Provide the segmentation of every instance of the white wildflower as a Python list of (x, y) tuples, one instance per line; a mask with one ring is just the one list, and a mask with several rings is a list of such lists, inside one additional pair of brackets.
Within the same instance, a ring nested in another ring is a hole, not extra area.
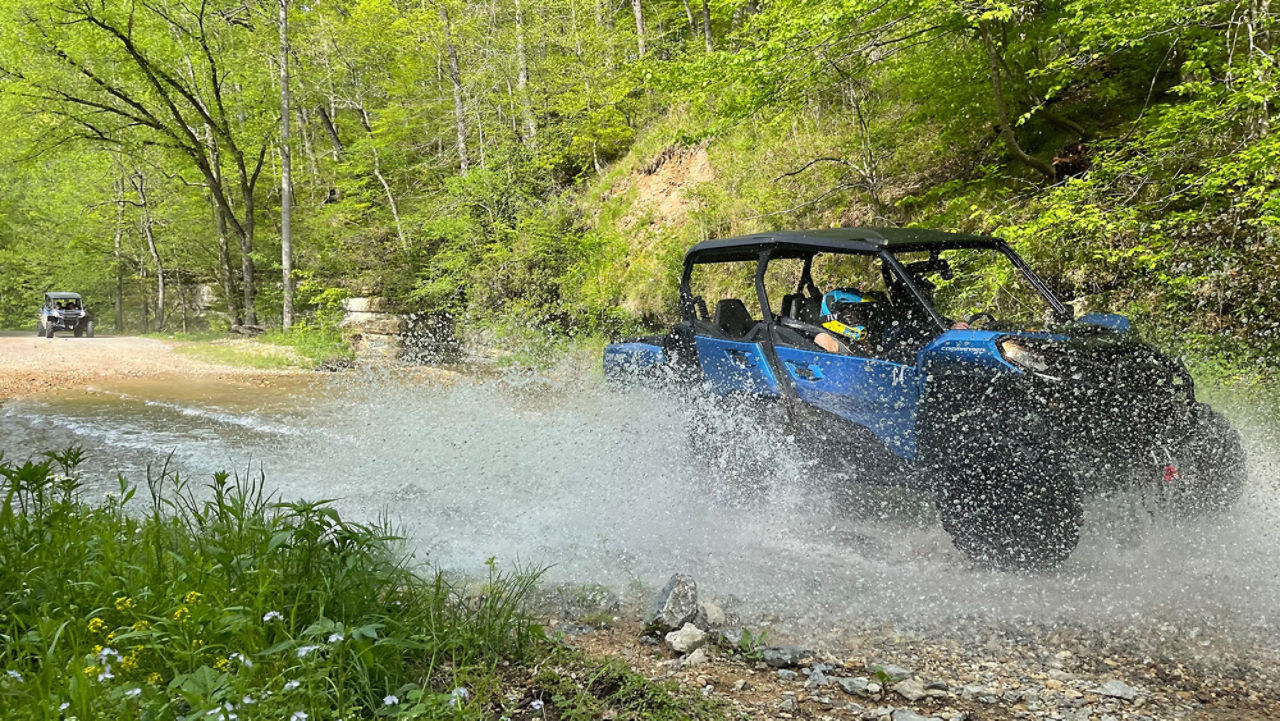
[(99, 657), (104, 663), (110, 661), (113, 655), (116, 659), (122, 659), (123, 657), (120, 653), (113, 648), (109, 647), (105, 647), (98, 653)]
[(16, 680), (20, 683), (24, 680), (20, 672), (13, 670), (8, 670), (6, 673), (8, 676)]
[(102, 671), (98, 674), (97, 679), (100, 682), (114, 678), (114, 674), (111, 673), (111, 669), (109, 665), (106, 665)]
[(59, 707), (59, 711), (64, 711), (70, 707), (70, 702), (63, 702)]
[(283, 620), (283, 616), (280, 612), (276, 611), (270, 611), (263, 615), (262, 620), (264, 623), (277, 620)]
[(303, 711), (295, 711), (290, 718), (290, 721), (305, 721), (308, 719), (308, 715)]
[(250, 696), (247, 695), (242, 698), (242, 705), (253, 705), (256, 701)]
[(127, 698), (139, 696), (142, 693), (141, 688), (135, 688), (137, 687), (125, 691), (124, 696)]
[(540, 699), (534, 699), (530, 704), (530, 709), (537, 711), (542, 709), (545, 703)]
[(301, 685), (299, 681), (295, 680), (291, 680), (286, 683), (283, 688), (284, 691), (289, 691), (297, 688)]
[(467, 701), (470, 697), (470, 693), (469, 690), (463, 687), (456, 687), (451, 692), (449, 705), (452, 707), (456, 707)]
[(227, 659), (238, 662), (247, 668), (251, 668), (253, 664), (250, 659), (246, 657), (243, 653), (237, 652), (233, 652)]
[(297, 657), (302, 658), (319, 649), (319, 646), (313, 645), (308, 645), (297, 648)]
[(383, 698), (383, 703), (387, 706), (391, 706), (395, 705), (399, 703), (398, 697), (394, 695), (389, 694)]
[(328, 643), (337, 643), (343, 641), (344, 637), (341, 633), (335, 632), (328, 637)]

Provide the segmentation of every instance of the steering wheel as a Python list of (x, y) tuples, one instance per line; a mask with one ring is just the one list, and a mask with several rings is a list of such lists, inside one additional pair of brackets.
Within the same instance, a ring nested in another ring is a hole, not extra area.
[(990, 313), (986, 312), (981, 312), (970, 315), (966, 322), (971, 327), (976, 326), (979, 322), (984, 320), (990, 323), (994, 324), (996, 321), (995, 317)]

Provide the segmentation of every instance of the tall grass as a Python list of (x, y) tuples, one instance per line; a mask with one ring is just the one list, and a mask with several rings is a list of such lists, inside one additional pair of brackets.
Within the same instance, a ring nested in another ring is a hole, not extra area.
[(0, 703), (5, 718), (223, 718), (304, 719), (372, 717), (421, 718), (478, 718), (499, 665), (528, 658), (543, 634), (521, 611), (537, 573), (501, 571), (492, 561), (481, 593), (467, 592), (438, 573), (421, 573), (400, 551), (387, 523), (352, 523), (325, 501), (283, 503), (266, 492), (262, 479), (218, 474), (198, 485), (164, 469), (137, 487), (122, 478), (103, 504), (87, 504), (77, 470), (83, 454), (74, 449), (19, 464), (0, 459)]

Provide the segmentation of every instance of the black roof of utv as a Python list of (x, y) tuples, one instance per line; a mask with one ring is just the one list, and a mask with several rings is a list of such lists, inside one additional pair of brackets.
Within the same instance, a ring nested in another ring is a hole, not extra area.
[(67, 292), (46, 292), (45, 296), (50, 299), (60, 300), (67, 299), (81, 299), (81, 295), (77, 293)]
[(1000, 243), (997, 239), (986, 236), (911, 228), (877, 228), (855, 227), (849, 228), (766, 232), (730, 238), (708, 240), (693, 246), (685, 256), (685, 263), (711, 263), (755, 260), (762, 250), (773, 250), (773, 257), (803, 257), (820, 252), (875, 253), (882, 250), (903, 251), (941, 249), (960, 247), (991, 246)]

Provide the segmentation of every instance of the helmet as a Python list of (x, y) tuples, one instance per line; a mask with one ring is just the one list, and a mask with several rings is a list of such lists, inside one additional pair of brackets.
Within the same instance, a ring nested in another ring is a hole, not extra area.
[(866, 316), (868, 309), (865, 304), (873, 302), (859, 290), (852, 288), (843, 288), (830, 291), (824, 295), (821, 305), (821, 321), (824, 328), (849, 340), (862, 341), (867, 337)]

